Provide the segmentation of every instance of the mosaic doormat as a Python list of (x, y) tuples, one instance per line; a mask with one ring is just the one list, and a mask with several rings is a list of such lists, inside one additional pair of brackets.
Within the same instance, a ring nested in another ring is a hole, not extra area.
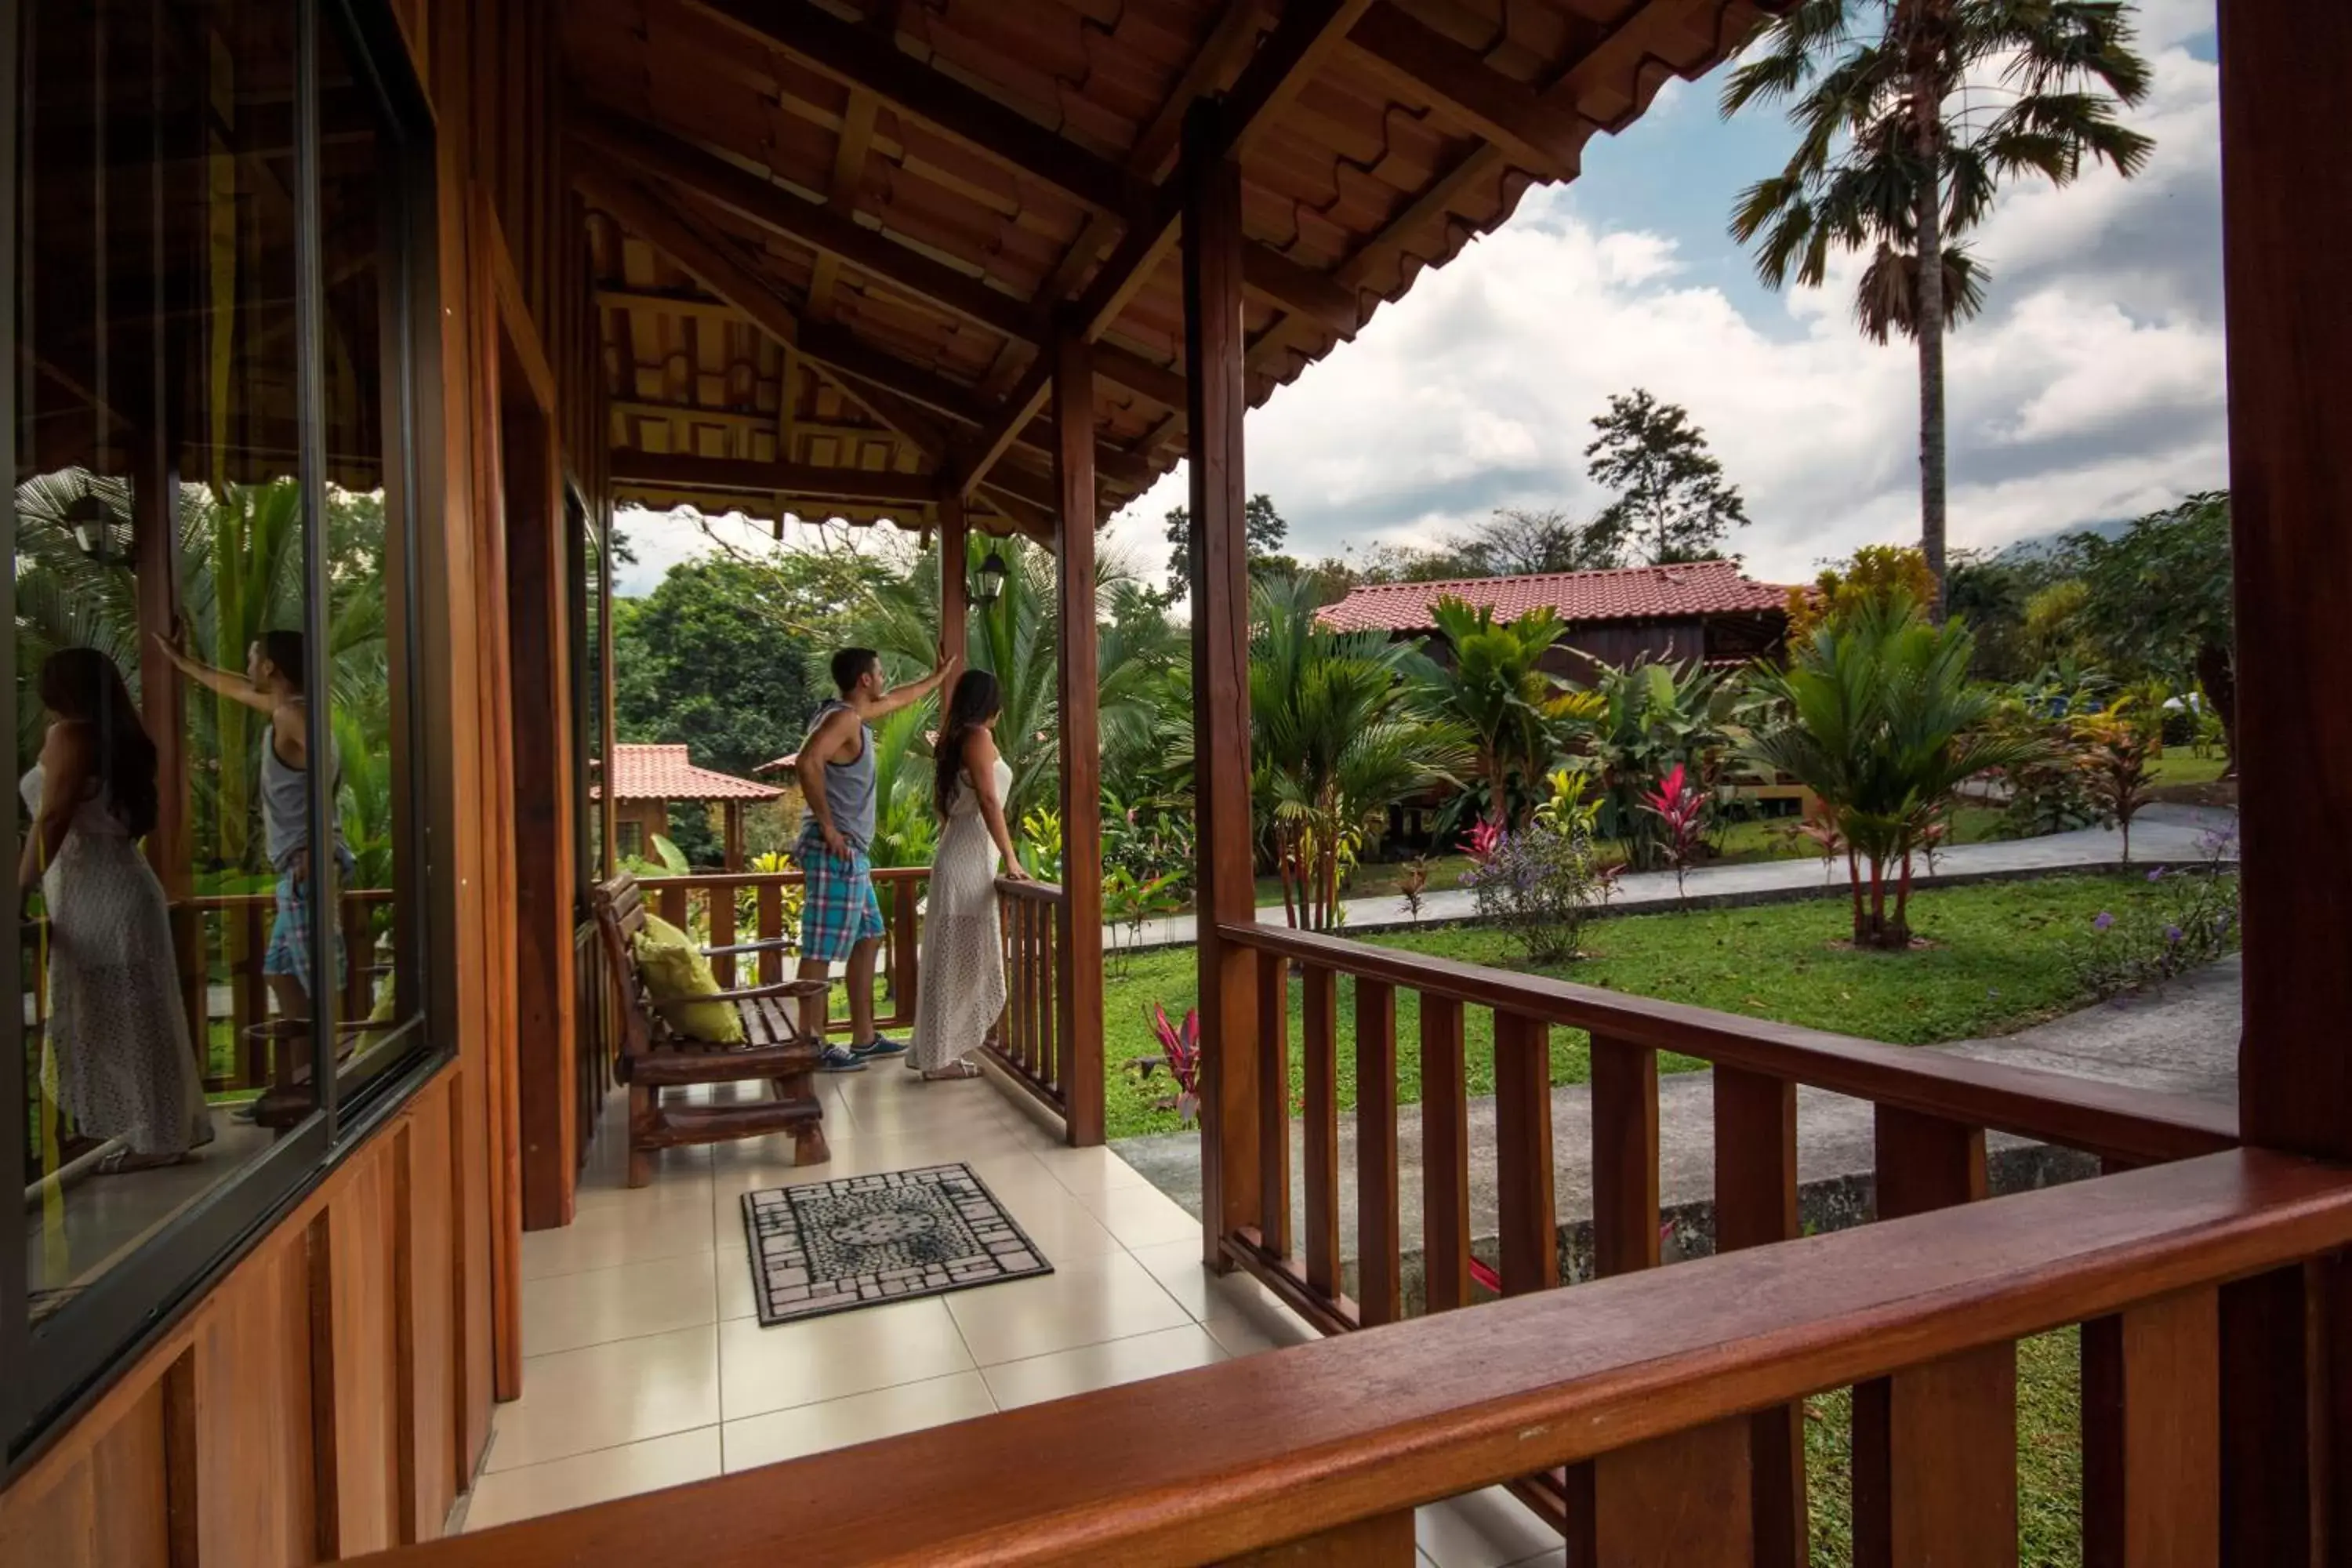
[(748, 1193), (743, 1203), (758, 1308), (764, 1327), (793, 1322), (885, 1301), (913, 1299), (1054, 1271), (1050, 1264), (968, 1166), (956, 1163)]

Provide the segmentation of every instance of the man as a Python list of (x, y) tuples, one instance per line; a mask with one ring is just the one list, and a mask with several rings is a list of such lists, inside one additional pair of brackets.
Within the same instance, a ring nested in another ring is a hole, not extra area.
[[(271, 629), (250, 644), (245, 673), (214, 668), (194, 660), (176, 640), (157, 636), (157, 644), (174, 667), (198, 685), (268, 717), (270, 729), (263, 744), (259, 780), (266, 850), (276, 876), (275, 912), (264, 963), (265, 980), (280, 1017), (290, 1022), (309, 1019), (312, 987), (310, 948), (314, 898), (309, 808), (309, 711), (305, 689), (305, 649), (302, 633)], [(332, 853), (345, 875), (356, 863), (339, 834)], [(346, 961), (339, 929), (331, 940), (339, 975)], [(330, 794), (337, 788), (339, 760), (329, 756)]]
[[(807, 809), (794, 854), (806, 878), (798, 977), (825, 980), (835, 963), (845, 962), (852, 1025), (850, 1045), (828, 1045), (823, 1058), (824, 1071), (857, 1071), (876, 1058), (904, 1055), (907, 1045), (880, 1037), (874, 1024), (875, 957), (885, 927), (871, 881), (868, 851), (877, 821), (876, 780), (871, 722), (929, 696), (955, 674), (955, 660), (946, 658), (923, 680), (894, 690), (887, 685), (876, 650), (852, 647), (834, 655), (830, 670), (840, 697), (823, 705), (797, 757), (796, 774)], [(820, 993), (802, 1002), (802, 1028), (823, 1040), (829, 997)]]

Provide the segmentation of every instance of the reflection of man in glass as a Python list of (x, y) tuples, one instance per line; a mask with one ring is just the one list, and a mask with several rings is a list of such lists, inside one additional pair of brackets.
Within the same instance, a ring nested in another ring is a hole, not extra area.
[[(310, 935), (313, 910), (309, 806), (309, 720), (304, 681), (304, 638), (299, 632), (275, 630), (263, 633), (249, 647), (247, 669), (242, 675), (200, 664), (173, 642), (157, 637), (164, 653), (184, 675), (215, 693), (268, 716), (271, 727), (262, 755), (259, 779), (267, 851), (277, 878), (275, 916), (263, 967), (278, 1015), (289, 1020), (309, 1018), (311, 994)], [(346, 876), (355, 861), (338, 833), (333, 853)], [(340, 791), (339, 760), (331, 752), (328, 762), (330, 800)], [(345, 959), (339, 931), (334, 949), (339, 980)]]

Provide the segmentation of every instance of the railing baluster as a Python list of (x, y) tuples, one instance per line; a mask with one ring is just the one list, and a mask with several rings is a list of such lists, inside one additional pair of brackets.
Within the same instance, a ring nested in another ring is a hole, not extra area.
[(1421, 998), (1421, 1062), (1423, 1173), (1423, 1225), (1426, 1310), (1433, 1312), (1468, 1305), (1471, 1300), (1467, 1100), (1464, 1006), (1454, 998), (1424, 994)]
[(2082, 1324), (2084, 1568), (2142, 1568), (2142, 1564), (2209, 1563), (2221, 1559), (2221, 1321), (2218, 1291), (2208, 1288), (2162, 1299)]
[[(764, 943), (780, 942), (783, 933), (782, 885), (773, 881), (763, 881), (758, 885), (756, 899), (756, 920), (757, 940)], [(783, 955), (780, 947), (763, 947), (758, 958), (759, 984), (778, 984), (782, 979)]]
[(1495, 1016), (1496, 1107), (1498, 1150), (1498, 1197), (1502, 1291), (1507, 1296), (1556, 1287), (1559, 1282), (1549, 1075), (1549, 1028), (1541, 1020), (1499, 1010)]
[(1333, 970), (1317, 965), (1302, 965), (1302, 1112), (1305, 1235), (1301, 1237), (1306, 1274), (1310, 1288), (1326, 1302), (1335, 1302), (1340, 1295), (1338, 1144), (1337, 977)]
[[(736, 896), (739, 884), (730, 882), (712, 888), (709, 892), (709, 947), (733, 946), (736, 940)], [(721, 956), (714, 961), (717, 976), (723, 987), (732, 988), (736, 984), (737, 963), (733, 954)]]
[(903, 1026), (916, 1017), (919, 993), (919, 882), (910, 876), (894, 882), (892, 932), (894, 988), (897, 1001), (893, 1022)]
[(1273, 1258), (1287, 1258), (1290, 1252), (1289, 1079), (1287, 1041), (1288, 963), (1278, 955), (1260, 954), (1258, 981), (1259, 1045), (1260, 1226), (1262, 1246)]
[[(2015, 1345), (2001, 1342), (1906, 1370), (1856, 1388), (1853, 1531), (1854, 1568), (1905, 1568), (1929, 1563), (1962, 1568), (2013, 1568), (2018, 1561), (2018, 1516)], [(1883, 1390), (1867, 1422), (1872, 1440), (1865, 1442), (1864, 1388)]]
[(1586, 1568), (1680, 1568), (1704, 1563), (1712, 1568), (1746, 1568), (1756, 1562), (1748, 1531), (1750, 1479), (1749, 1423), (1733, 1418), (1619, 1449), (1570, 1470), (1566, 1562)]
[(1605, 1278), (1658, 1265), (1661, 1257), (1659, 1212), (1658, 1094), (1655, 1050), (1594, 1034), (1591, 1040), (1591, 1091), (1594, 1240), (1596, 1272)]
[[(2004, 1343), (1854, 1386), (1853, 1405), (1853, 1496), (1855, 1568), (1891, 1568), (1917, 1562), (1930, 1542), (1953, 1563), (2015, 1563), (2015, 1346)], [(1876, 1217), (1883, 1222), (1971, 1202), (1987, 1194), (1984, 1130), (1882, 1104), (1875, 1108), (1874, 1184)], [(2000, 1529), (1984, 1524), (1982, 1516), (2005, 1517)], [(1990, 1459), (1982, 1450), (1998, 1431), (1998, 1444)], [(1948, 1426), (1937, 1419), (1941, 1406), (1948, 1406)], [(1973, 1551), (1957, 1545), (1963, 1540), (1979, 1543)], [(1997, 1554), (2005, 1538), (2008, 1556)]]
[(1012, 1034), (1009, 1050), (1025, 1073), (1034, 1078), (1034, 1062), (1031, 1054), (1030, 1029), (1032, 1022), (1029, 922), (1033, 907), (1024, 900), (1016, 900), (1013, 907), (1011, 962), (1008, 972), (1011, 982)]
[(657, 909), (662, 919), (681, 930), (690, 930), (688, 911), (688, 891), (683, 886), (665, 886), (660, 888), (657, 896)]
[(234, 1004), (236, 1024), (236, 1049), (242, 1054), (241, 1088), (267, 1088), (270, 1078), (270, 1044), (251, 1027), (267, 1019), (266, 982), (262, 972), (266, 955), (265, 901), (274, 906), (274, 900), (257, 900), (243, 906), (241, 917), (236, 922), (238, 940), (232, 943), (235, 957)]
[[(1715, 1145), (1715, 1221), (1717, 1251), (1729, 1252), (1793, 1238), (1800, 1234), (1796, 1152), (1796, 1086), (1791, 1081), (1720, 1066), (1713, 1073)], [(1808, 1519), (1802, 1405), (1793, 1402), (1751, 1416), (1753, 1531), (1757, 1568), (1800, 1568), (1808, 1561)]]
[(1400, 1214), (1395, 997), (1388, 984), (1359, 979), (1355, 985), (1358, 1180), (1359, 1319), (1366, 1328), (1402, 1318)]
[(1062, 1017), (1059, 1004), (1059, 952), (1056, 910), (1041, 905), (1035, 931), (1039, 967), (1040, 1079), (1053, 1085), (1058, 1093), (1066, 1087), (1061, 1055)]

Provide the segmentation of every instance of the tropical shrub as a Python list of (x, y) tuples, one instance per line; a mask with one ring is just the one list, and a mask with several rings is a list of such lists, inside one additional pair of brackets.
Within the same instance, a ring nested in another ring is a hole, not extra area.
[(1041, 807), (1028, 813), (1020, 820), (1021, 840), (1018, 847), (1023, 863), (1033, 878), (1057, 886), (1062, 879), (1064, 843), (1062, 820), (1057, 810)]
[(1253, 745), (1253, 795), (1258, 822), (1282, 884), (1286, 916), (1293, 925), (1328, 930), (1339, 921), (1342, 879), (1391, 805), (1442, 780), (1452, 780), (1472, 760), (1469, 736), (1461, 723), (1430, 710), (1422, 688), (1403, 677), (1419, 651), (1379, 634), (1336, 632), (1317, 621), (1315, 588), (1304, 582), (1269, 579), (1254, 584), (1249, 677)]
[(1182, 1125), (1191, 1126), (1198, 1115), (1201, 1100), (1200, 1077), (1202, 1066), (1198, 1009), (1188, 1009), (1181, 1026), (1171, 1023), (1163, 1004), (1154, 1003), (1150, 1021), (1162, 1052), (1158, 1057), (1134, 1058), (1127, 1065), (1139, 1082), (1149, 1082), (1156, 1072), (1165, 1068), (1173, 1083), (1174, 1093), (1155, 1102), (1153, 1109), (1176, 1111)]
[(1923, 552), (1917, 547), (1875, 544), (1860, 547), (1843, 566), (1824, 567), (1812, 585), (1792, 586), (1788, 592), (1789, 640), (1793, 643), (1810, 636), (1816, 626), (1847, 613), (1864, 603), (1899, 597), (1924, 604), (1931, 599), (1936, 583)]
[(1907, 914), (1912, 858), (1929, 825), (1947, 808), (1960, 784), (1994, 767), (2013, 768), (2040, 757), (2040, 742), (1998, 735), (1984, 728), (1996, 699), (1968, 678), (1973, 638), (1962, 623), (1931, 624), (1912, 600), (1895, 598), (1868, 602), (1821, 626), (1793, 651), (1790, 667), (1768, 678), (1783, 703), (1784, 719), (1749, 739), (1746, 750), (1752, 760), (1798, 779), (1823, 800), (1845, 840), (1853, 901), (1853, 940), (1857, 947), (1904, 950), (1911, 942)]
[(1642, 808), (1658, 819), (1660, 848), (1676, 878), (1678, 902), (1686, 897), (1685, 879), (1688, 869), (1706, 847), (1709, 795), (1686, 775), (1685, 767), (1678, 763), (1654, 789), (1641, 795)]
[(1463, 882), (1473, 891), (1479, 918), (1503, 929), (1533, 963), (1557, 963), (1579, 957), (1584, 924), (1613, 892), (1618, 868), (1603, 863), (1597, 850), (1593, 831), (1599, 803), (1579, 803), (1570, 805), (1517, 833), (1496, 832), (1475, 858)]
[(1475, 606), (1449, 595), (1432, 605), (1430, 614), (1451, 652), (1451, 668), (1431, 665), (1423, 675), (1435, 711), (1453, 720), (1474, 739), (1475, 773), (1484, 786), (1486, 816), (1505, 824), (1524, 820), (1524, 799), (1560, 749), (1566, 723), (1594, 707), (1591, 699), (1540, 668), (1541, 658), (1569, 629), (1549, 607), (1538, 607), (1515, 621), (1498, 622), (1491, 606)]
[(1706, 669), (1696, 662), (1641, 661), (1617, 668), (1596, 660), (1595, 704), (1581, 724), (1582, 763), (1601, 784), (1596, 831), (1620, 840), (1629, 867), (1643, 871), (1666, 865), (1660, 820), (1642, 806), (1645, 788), (1678, 765), (1705, 795), (1715, 793), (1731, 747), (1734, 714), (1744, 694), (1722, 674)]
[(2153, 868), (2146, 879), (2160, 890), (2155, 899), (2130, 902), (2120, 914), (2102, 910), (2074, 945), (2075, 969), (2085, 990), (2103, 998), (2151, 988), (2234, 951), (2240, 941), (2240, 888), (2235, 867), (2235, 829), (2208, 833), (2200, 844), (2202, 865), (2183, 869)]
[(2077, 718), (2073, 726), (2079, 745), (2078, 763), (2088, 794), (2105, 818), (2120, 829), (2122, 859), (2130, 862), (2130, 829), (2133, 817), (2153, 798), (2152, 763), (2157, 751), (2158, 731), (2130, 706), (2120, 705), (2108, 712)]
[(1110, 973), (1124, 977), (1134, 952), (1140, 945), (1143, 926), (1150, 921), (1176, 913), (1181, 903), (1171, 889), (1171, 879), (1165, 877), (1141, 882), (1129, 870), (1116, 867), (1106, 869), (1102, 907), (1105, 921), (1115, 934), (1108, 964)]

